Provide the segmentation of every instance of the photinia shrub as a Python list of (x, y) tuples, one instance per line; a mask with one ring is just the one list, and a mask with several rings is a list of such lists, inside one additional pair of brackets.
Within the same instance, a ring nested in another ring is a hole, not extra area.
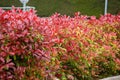
[(74, 17), (63, 15), (56, 13), (50, 17), (44, 18), (39, 17), (36, 15), (34, 10), (27, 11), (23, 11), (19, 9), (14, 9), (6, 11), (0, 9), (0, 79), (11, 80), (17, 79), (18, 80), (40, 80), (47, 79), (51, 80), (56, 79), (64, 80), (75, 79), (88, 80), (97, 79), (109, 76), (118, 75), (120, 74), (120, 15), (110, 15), (112, 14), (103, 15), (98, 19), (94, 16), (90, 16), (80, 15), (79, 17), (79, 13), (75, 13)]

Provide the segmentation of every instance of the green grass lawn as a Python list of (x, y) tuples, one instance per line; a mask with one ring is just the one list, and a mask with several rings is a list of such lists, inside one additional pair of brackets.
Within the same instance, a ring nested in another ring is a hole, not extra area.
[[(49, 16), (56, 12), (58, 12), (62, 14), (73, 15), (74, 15), (74, 13), (79, 11), (82, 14), (91, 16), (92, 15), (98, 16), (102, 14), (104, 14), (104, 4), (105, 0), (30, 0), (28, 4), (27, 5), (31, 6), (35, 6), (37, 11), (37, 14), (40, 16)], [(120, 0), (107, 0), (109, 1), (108, 10), (109, 13), (116, 14), (116, 13), (120, 12)], [(11, 5), (18, 6), (22, 6), (22, 4), (18, 1), (20, 0), (1, 0), (0, 2), (0, 6), (13, 6)]]

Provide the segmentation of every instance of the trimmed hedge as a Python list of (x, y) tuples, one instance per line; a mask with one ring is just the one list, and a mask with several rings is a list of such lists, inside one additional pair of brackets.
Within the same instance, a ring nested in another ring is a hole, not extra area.
[(97, 20), (95, 16), (90, 16), (90, 17), (82, 15), (79, 16), (79, 13), (75, 13), (74, 17), (67, 16), (65, 15), (61, 15), (57, 13), (47, 18), (41, 18), (37, 16), (33, 10), (27, 11), (25, 12), (19, 9), (15, 9), (13, 8), (12, 10), (4, 11), (5, 10), (0, 10), (0, 79), (9, 80), (17, 79), (18, 80), (30, 80), (34, 79), (35, 80), (52, 79), (57, 78), (61, 80), (75, 79), (82, 80), (88, 80), (97, 79), (113, 75), (117, 75), (120, 74), (120, 19), (120, 15), (113, 15), (109, 14), (102, 16), (98, 19)]

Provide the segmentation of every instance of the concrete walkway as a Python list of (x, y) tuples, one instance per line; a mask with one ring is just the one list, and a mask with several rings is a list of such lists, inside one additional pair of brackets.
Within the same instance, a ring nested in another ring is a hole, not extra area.
[(120, 80), (120, 75), (118, 76), (110, 77), (102, 79), (99, 80)]

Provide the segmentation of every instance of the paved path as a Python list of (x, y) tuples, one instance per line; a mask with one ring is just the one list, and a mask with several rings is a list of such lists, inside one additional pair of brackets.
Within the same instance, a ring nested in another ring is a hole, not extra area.
[(120, 75), (118, 76), (110, 77), (102, 79), (99, 80), (120, 80)]

